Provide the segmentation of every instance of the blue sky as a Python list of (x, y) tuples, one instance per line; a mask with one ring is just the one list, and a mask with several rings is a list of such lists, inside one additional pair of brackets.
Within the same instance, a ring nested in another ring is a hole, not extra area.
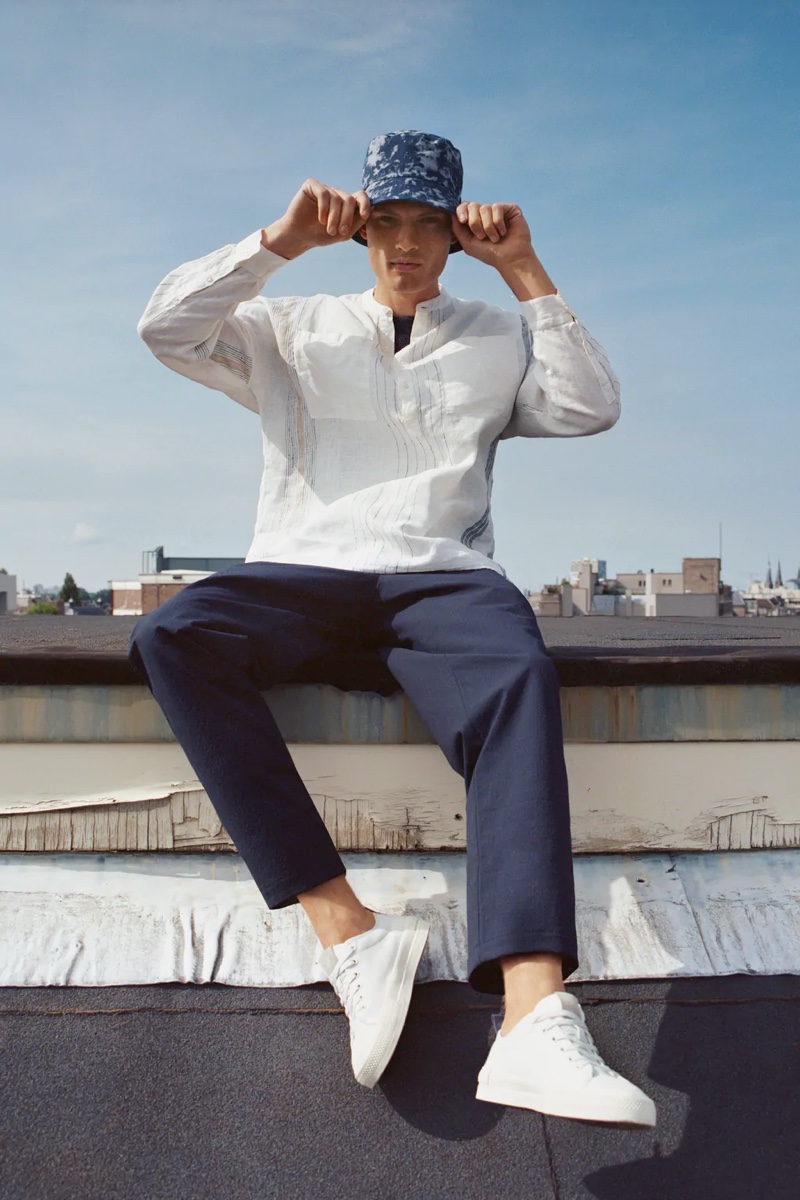
[[(798, 3), (632, 3), (610, 0), (372, 1), (136, 0), (29, 2), (3, 5), (0, 221), (3, 392), (0, 402), (0, 564), (27, 584), (61, 582), (67, 569), (89, 590), (139, 574), (142, 551), (164, 544), (167, 554), (245, 556), (252, 535), (260, 474), (258, 418), (222, 395), (174, 375), (150, 356), (134, 329), (154, 285), (173, 267), (238, 239), (278, 217), (307, 175), (355, 191), (368, 140), (389, 129), (420, 128), (451, 137), (465, 158), (465, 199), (517, 201), (529, 220), (537, 253), (567, 300), (608, 353), (622, 382), (622, 418), (611, 431), (581, 439), (513, 439), (498, 448), (494, 487), (495, 556), (518, 586), (535, 589), (568, 573), (571, 558), (605, 558), (609, 571), (680, 570), (682, 556), (717, 555), (722, 521), (723, 579), (739, 588), (780, 560), (785, 580), (800, 568), (798, 260)], [(266, 287), (271, 294), (359, 291), (372, 285), (366, 255), (353, 243), (312, 252), (282, 269)], [(442, 282), (451, 293), (516, 308), (515, 299), (492, 269), (460, 255), (449, 263)]]

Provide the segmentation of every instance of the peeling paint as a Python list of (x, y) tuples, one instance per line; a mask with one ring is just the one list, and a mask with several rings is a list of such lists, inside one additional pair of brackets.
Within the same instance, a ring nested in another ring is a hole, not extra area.
[[(656, 850), (752, 849), (800, 845), (800, 742), (721, 743), (573, 744), (565, 747), (569, 786), (573, 848), (576, 854)], [(5, 745), (0, 783), (0, 848), (13, 849), (197, 849), (232, 850), (232, 844), (178, 744), (59, 744)], [(340, 850), (434, 850), (466, 848), (465, 785), (435, 745), (339, 745), (289, 745), (296, 767)], [(104, 812), (130, 810), (110, 823)]]

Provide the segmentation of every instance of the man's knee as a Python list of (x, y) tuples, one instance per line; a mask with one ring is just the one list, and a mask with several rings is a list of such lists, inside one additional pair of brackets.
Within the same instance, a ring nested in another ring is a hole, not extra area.
[(159, 625), (158, 608), (152, 612), (141, 617), (136, 624), (130, 638), (127, 654), (127, 658), (136, 672), (149, 684), (149, 679), (146, 669), (146, 663), (150, 656)]
[(560, 686), (560, 679), (557, 668), (552, 658), (543, 647), (534, 642), (525, 651), (520, 657), (519, 661), (521, 674), (536, 682), (539, 686), (551, 690), (557, 690)]
[(189, 619), (187, 599), (182, 599), (184, 589), (171, 597), (164, 603), (141, 617), (135, 626), (129, 642), (128, 659), (141, 674), (141, 668), (155, 651), (158, 643), (163, 641), (163, 636), (167, 630), (175, 632)]

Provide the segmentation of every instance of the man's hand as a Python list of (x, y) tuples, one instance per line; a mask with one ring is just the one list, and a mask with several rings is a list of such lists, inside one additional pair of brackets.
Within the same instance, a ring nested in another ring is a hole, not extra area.
[(283, 216), (262, 231), (262, 244), (268, 249), (288, 259), (294, 258), (308, 250), (320, 246), (336, 244), (347, 240), (363, 226), (370, 215), (371, 204), (364, 190), (352, 194), (328, 186), (315, 179), (308, 179), (294, 196)]
[(548, 294), (555, 294), (557, 290), (539, 261), (532, 246), (530, 229), (518, 205), (501, 203), (483, 205), (473, 202), (462, 202), (452, 217), (453, 232), (465, 253), (497, 269), (520, 300), (532, 299)]
[(530, 231), (521, 210), (517, 205), (496, 203), (482, 205), (475, 202), (462, 202), (452, 220), (454, 234), (467, 254), (493, 266), (516, 259), (523, 259), (533, 254)]

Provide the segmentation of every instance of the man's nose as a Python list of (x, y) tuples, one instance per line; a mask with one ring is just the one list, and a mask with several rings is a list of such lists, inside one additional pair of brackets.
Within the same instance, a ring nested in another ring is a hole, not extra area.
[(412, 230), (400, 230), (396, 240), (396, 248), (402, 252), (408, 252), (417, 249), (417, 240)]

